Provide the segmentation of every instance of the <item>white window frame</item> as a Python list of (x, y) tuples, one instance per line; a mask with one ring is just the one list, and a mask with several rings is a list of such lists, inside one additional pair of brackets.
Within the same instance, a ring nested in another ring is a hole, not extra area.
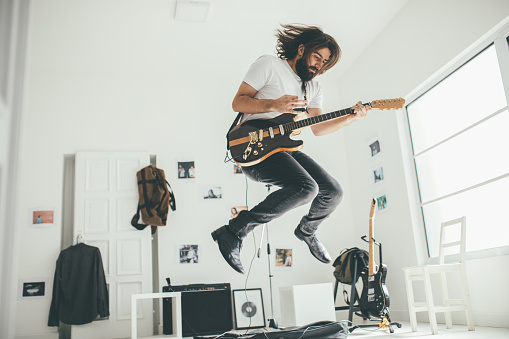
[[(493, 43), (495, 45), (507, 101), (509, 101), (509, 17), (507, 17), (447, 64), (429, 78), (420, 86), (406, 96), (406, 104), (408, 105), (432, 88)], [(411, 183), (410, 200), (415, 203), (416, 207), (412, 209), (413, 218), (412, 221), (417, 224), (416, 233), (416, 244), (418, 249), (422, 248), (423, 252), (426, 253), (425, 263), (438, 263), (438, 256), (430, 257), (428, 247), (422, 209), (424, 205), (420, 200), (415, 161), (415, 156), (412, 149), (412, 145), (408, 115), (405, 106), (403, 124), (405, 134), (401, 141), (408, 143), (402, 150), (411, 157), (406, 163), (408, 169), (412, 172), (407, 178)], [(477, 259), (505, 255), (509, 255), (509, 246), (493, 248), (466, 252), (466, 259)], [(465, 190), (474, 189), (480, 185), (476, 185)]]

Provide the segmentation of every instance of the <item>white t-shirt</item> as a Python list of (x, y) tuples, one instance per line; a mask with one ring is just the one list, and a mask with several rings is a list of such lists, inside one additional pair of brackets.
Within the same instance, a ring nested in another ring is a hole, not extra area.
[[(277, 99), (284, 95), (294, 95), (299, 97), (299, 99), (304, 100), (304, 91), (302, 88), (302, 81), (289, 65), (287, 61), (270, 55), (263, 55), (253, 63), (245, 76), (243, 80), (257, 91), (254, 97), (257, 99)], [(313, 79), (307, 83), (307, 92), (308, 108), (322, 108), (323, 100), (323, 92), (318, 82)], [(268, 113), (246, 114), (243, 115), (241, 122), (253, 119), (270, 119), (282, 114), (278, 112), (266, 112)]]

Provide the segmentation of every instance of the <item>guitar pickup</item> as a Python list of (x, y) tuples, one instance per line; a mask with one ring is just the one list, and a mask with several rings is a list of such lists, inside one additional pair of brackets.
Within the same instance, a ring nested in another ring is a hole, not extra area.
[(274, 138), (274, 134), (273, 129), (272, 127), (269, 127), (269, 134), (272, 139)]

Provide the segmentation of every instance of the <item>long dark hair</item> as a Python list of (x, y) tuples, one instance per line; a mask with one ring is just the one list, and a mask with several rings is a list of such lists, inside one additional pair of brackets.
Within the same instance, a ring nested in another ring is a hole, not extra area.
[(298, 53), (298, 49), (301, 44), (305, 45), (304, 60), (305, 60), (314, 52), (325, 47), (331, 51), (331, 55), (328, 62), (321, 68), (317, 75), (325, 72), (334, 66), (339, 60), (341, 56), (341, 50), (335, 39), (331, 36), (323, 32), (322, 29), (316, 26), (310, 26), (299, 24), (287, 24), (278, 29), (276, 34), (277, 40), (276, 50), (279, 58), (289, 60), (294, 59)]

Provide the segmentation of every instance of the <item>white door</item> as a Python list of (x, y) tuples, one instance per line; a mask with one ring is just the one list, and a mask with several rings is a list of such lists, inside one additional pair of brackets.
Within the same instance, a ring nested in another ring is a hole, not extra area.
[[(149, 154), (142, 152), (82, 152), (76, 154), (75, 193), (74, 228), (74, 243), (82, 239), (86, 244), (100, 248), (109, 292), (109, 300), (110, 316), (108, 320), (95, 321), (89, 324), (72, 326), (71, 331), (72, 339), (109, 338), (120, 338), (131, 337), (131, 294), (152, 293), (152, 276), (151, 235), (150, 226), (140, 231), (131, 226), (131, 219), (137, 210), (138, 198), (136, 172), (150, 163)], [(153, 332), (153, 309), (151, 300), (140, 300), (138, 306), (138, 336), (150, 336)]]

